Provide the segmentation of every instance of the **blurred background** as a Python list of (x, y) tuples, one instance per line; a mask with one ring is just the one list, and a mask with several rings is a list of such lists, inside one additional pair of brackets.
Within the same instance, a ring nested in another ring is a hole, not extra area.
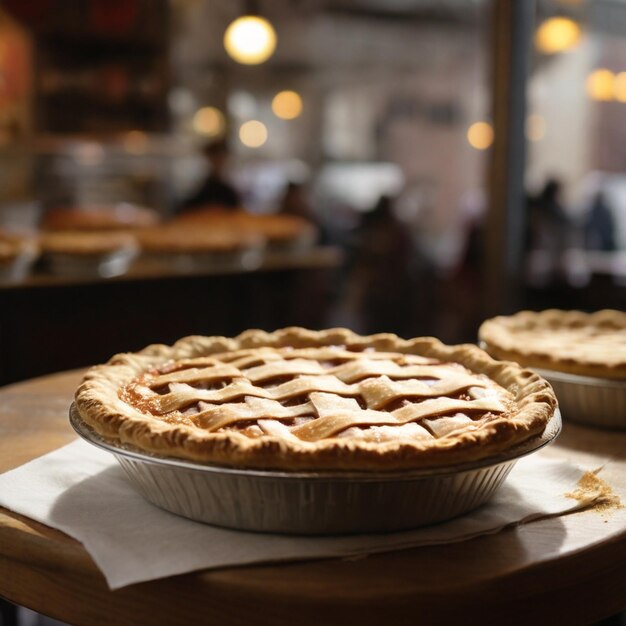
[(82, 0), (2, 0), (0, 12), (0, 383), (105, 360), (116, 351), (136, 350), (151, 342), (171, 342), (186, 334), (235, 334), (249, 327), (273, 328), (294, 324), (318, 328), (342, 324), (362, 333), (389, 331), (405, 336), (434, 335), (448, 342), (475, 341), (478, 326), (485, 317), (522, 308), (624, 308), (626, 277), (626, 1), (622, 0), (331, 0)]

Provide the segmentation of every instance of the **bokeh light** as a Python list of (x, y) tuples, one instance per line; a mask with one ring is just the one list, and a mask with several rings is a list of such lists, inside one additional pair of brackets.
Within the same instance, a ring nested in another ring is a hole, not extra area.
[(272, 56), (276, 47), (276, 34), (273, 27), (266, 19), (256, 16), (247, 15), (237, 19), (230, 24), (224, 33), (224, 46), (228, 54), (236, 61), (242, 64), (253, 65), (262, 63)]
[(195, 131), (199, 134), (209, 137), (217, 137), (223, 135), (225, 131), (226, 123), (224, 115), (217, 107), (207, 106), (199, 109), (194, 115), (192, 124)]
[(614, 95), (614, 88), (615, 76), (613, 72), (605, 68), (599, 68), (589, 74), (586, 81), (586, 87), (588, 95), (594, 100), (603, 101), (609, 101), (613, 99)]
[(492, 145), (494, 136), (493, 127), (487, 122), (479, 121), (474, 123), (468, 128), (467, 135), (467, 140), (472, 147), (479, 150), (484, 150), (488, 148)]
[(303, 102), (301, 97), (297, 92), (290, 90), (284, 90), (275, 95), (272, 101), (272, 110), (275, 115), (282, 119), (289, 120), (297, 118), (302, 113), (303, 107)]
[(569, 50), (575, 47), (579, 42), (582, 35), (582, 31), (580, 25), (570, 18), (564, 17), (552, 17), (543, 22), (536, 31), (535, 38), (535, 44), (537, 49), (544, 54), (552, 54)]
[(268, 134), (266, 126), (261, 122), (257, 120), (250, 120), (241, 125), (239, 132), (239, 137), (241, 142), (246, 146), (252, 148), (258, 148), (265, 144), (267, 140)]

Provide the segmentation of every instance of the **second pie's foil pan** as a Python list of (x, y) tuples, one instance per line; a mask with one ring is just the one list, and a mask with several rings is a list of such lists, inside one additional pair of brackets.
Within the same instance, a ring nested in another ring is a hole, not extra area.
[(264, 256), (264, 249), (262, 245), (240, 250), (219, 252), (155, 252), (147, 251), (142, 254), (143, 260), (151, 264), (181, 272), (201, 273), (206, 272), (230, 272), (256, 269), (262, 264)]
[(576, 375), (550, 370), (531, 368), (551, 384), (557, 397), (562, 415), (564, 420), (600, 428), (626, 430), (626, 382), (622, 381)]
[(80, 255), (57, 253), (44, 253), (43, 258), (45, 266), (51, 274), (73, 279), (104, 278), (110, 278), (123, 275), (127, 272), (138, 253), (137, 249), (131, 247), (99, 255)]
[(371, 472), (293, 472), (234, 469), (200, 464), (142, 453), (104, 440), (82, 421), (76, 409), (72, 405), (70, 421), (77, 434), (90, 443), (113, 454), (121, 465), (133, 487), (148, 501), (163, 509), (190, 519), (218, 526), (250, 531), (308, 535), (327, 535), (401, 531), (445, 521), (472, 511), (488, 501), (504, 481), (518, 459), (543, 447), (557, 436), (561, 428), (560, 413), (556, 412), (542, 435), (520, 445), (505, 454), (482, 461), (455, 467), (389, 473)]

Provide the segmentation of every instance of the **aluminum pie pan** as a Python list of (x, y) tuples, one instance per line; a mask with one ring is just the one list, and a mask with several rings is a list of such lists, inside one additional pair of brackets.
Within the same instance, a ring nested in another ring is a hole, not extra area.
[(183, 272), (224, 271), (249, 270), (256, 269), (262, 264), (264, 252), (262, 245), (247, 248), (223, 251), (182, 251), (160, 252), (147, 250), (142, 253), (143, 258)]
[(200, 522), (239, 530), (300, 535), (329, 535), (400, 531), (442, 522), (472, 511), (488, 501), (502, 484), (519, 458), (535, 452), (555, 439), (561, 429), (561, 418), (557, 409), (542, 435), (516, 446), (505, 454), (468, 464), (432, 469), (396, 472), (293, 472), (244, 469), (207, 465), (144, 453), (106, 440), (84, 423), (73, 404), (70, 410), (70, 423), (78, 435), (91, 444), (113, 454), (124, 471), (132, 487), (151, 503), (172, 513)]
[(51, 274), (58, 276), (83, 279), (96, 277), (110, 278), (122, 275), (126, 273), (137, 256), (138, 250), (134, 247), (126, 247), (103, 254), (85, 255), (55, 252), (45, 252), (42, 256), (46, 267)]
[(557, 397), (562, 415), (565, 420), (600, 428), (626, 430), (626, 381), (622, 381), (571, 374), (552, 370), (546, 370), (539, 368), (530, 368), (551, 383)]
[(0, 262), (0, 282), (12, 283), (21, 282), (28, 275), (33, 264), (34, 259), (23, 255), (21, 255), (6, 262)]

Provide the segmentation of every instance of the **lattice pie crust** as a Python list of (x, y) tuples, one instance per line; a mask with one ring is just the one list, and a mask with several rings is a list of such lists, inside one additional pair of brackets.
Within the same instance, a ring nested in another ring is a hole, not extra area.
[(474, 345), (447, 346), (432, 338), (404, 340), (388, 333), (362, 337), (342, 328), (322, 331), (289, 328), (270, 333), (257, 330), (247, 331), (235, 338), (193, 336), (182, 339), (172, 346), (152, 345), (140, 352), (116, 355), (107, 364), (91, 368), (76, 393), (76, 406), (83, 420), (104, 437), (156, 454), (226, 466), (296, 470), (392, 470), (453, 465), (494, 456), (543, 431), (557, 404), (550, 385), (537, 375), (514, 364), (496, 362)]

